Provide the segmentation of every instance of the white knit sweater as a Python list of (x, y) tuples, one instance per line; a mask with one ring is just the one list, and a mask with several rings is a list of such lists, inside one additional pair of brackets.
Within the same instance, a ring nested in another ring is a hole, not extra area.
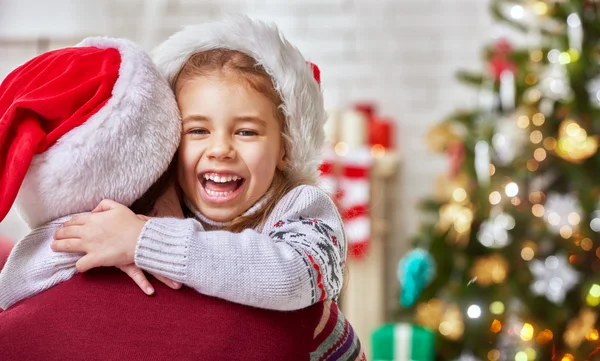
[[(316, 186), (299, 186), (284, 196), (276, 206), (261, 231), (249, 229), (239, 233), (215, 230), (205, 231), (202, 223), (195, 219), (151, 218), (144, 227), (138, 241), (135, 253), (135, 263), (144, 270), (165, 276), (182, 283), (204, 294), (255, 307), (279, 310), (291, 310), (303, 308), (324, 299), (337, 299), (343, 283), (343, 272), (347, 249), (340, 215), (330, 197)], [(50, 223), (34, 231), (16, 245), (0, 276), (0, 307), (5, 309), (19, 300), (36, 294), (71, 277), (76, 273), (75, 264), (82, 254), (55, 253), (49, 249), (53, 234), (67, 218)]]

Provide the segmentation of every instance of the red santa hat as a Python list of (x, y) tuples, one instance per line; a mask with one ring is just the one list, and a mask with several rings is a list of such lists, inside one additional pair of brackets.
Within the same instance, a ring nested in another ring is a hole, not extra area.
[(140, 47), (127, 40), (106, 38), (88, 38), (76, 46), (48, 52), (34, 58), (10, 73), (0, 85), (0, 221), (4, 218), (14, 202), (29, 226), (33, 228), (59, 217), (92, 210), (102, 199), (107, 198), (129, 205), (143, 194), (167, 168), (178, 146), (181, 130), (181, 121), (173, 93), (148, 56)]
[(154, 60), (164, 76), (172, 84), (182, 68), (192, 55), (205, 51), (221, 48), (239, 51), (252, 57), (264, 68), (271, 77), (275, 88), (279, 93), (283, 102), (283, 109), (286, 116), (286, 137), (284, 138), (288, 167), (287, 171), (290, 176), (310, 180), (316, 184), (319, 174), (319, 166), (322, 160), (322, 153), (325, 140), (324, 125), (327, 118), (320, 86), (320, 72), (317, 66), (307, 61), (298, 49), (288, 42), (275, 25), (241, 16), (229, 16), (222, 20), (186, 27), (173, 35), (153, 51)]

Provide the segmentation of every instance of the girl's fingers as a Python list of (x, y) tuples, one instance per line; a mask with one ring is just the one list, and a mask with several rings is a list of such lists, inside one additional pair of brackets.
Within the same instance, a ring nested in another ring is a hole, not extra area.
[(169, 287), (173, 289), (180, 289), (182, 286), (182, 284), (178, 282), (172, 280), (166, 277), (152, 273), (151, 273), (154, 277)]
[(114, 209), (121, 205), (120, 204), (120, 203), (113, 201), (109, 199), (104, 199), (98, 204), (94, 210), (92, 210), (92, 213), (95, 213), (102, 212)]
[(74, 226), (64, 226), (56, 231), (54, 234), (54, 239), (57, 240), (62, 239), (81, 238), (82, 233), (82, 226), (76, 225), (72, 225)]
[(152, 295), (154, 292), (154, 290), (141, 269), (133, 264), (123, 266), (117, 268), (121, 269), (124, 272), (148, 295)]
[(86, 252), (82, 240), (78, 238), (67, 238), (61, 239), (56, 240), (51, 243), (51, 249), (56, 252), (80, 253)]
[(76, 263), (76, 267), (77, 271), (81, 273), (86, 272), (91, 269), (94, 268), (101, 267), (102, 265), (95, 257), (90, 254), (88, 254), (80, 258)]
[(78, 225), (80, 226), (83, 225), (87, 222), (90, 217), (90, 214), (85, 214), (81, 215), (77, 215), (75, 216), (63, 223), (62, 227)]

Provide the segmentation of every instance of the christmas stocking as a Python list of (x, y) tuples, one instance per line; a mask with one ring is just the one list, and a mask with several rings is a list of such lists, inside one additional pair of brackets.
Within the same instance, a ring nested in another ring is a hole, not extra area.
[(321, 168), (322, 173), (321, 186), (332, 195), (342, 216), (349, 249), (349, 256), (359, 259), (363, 258), (367, 253), (370, 240), (370, 234), (371, 224), (368, 210), (370, 202), (370, 171), (372, 163), (372, 159), (368, 146), (358, 148), (351, 148), (346, 155), (337, 157), (327, 157)]

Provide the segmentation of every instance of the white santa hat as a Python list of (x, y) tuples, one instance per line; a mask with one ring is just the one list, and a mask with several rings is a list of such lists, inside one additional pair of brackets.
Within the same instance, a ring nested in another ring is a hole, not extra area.
[(245, 16), (233, 16), (219, 21), (185, 27), (157, 47), (153, 52), (153, 59), (168, 82), (172, 84), (184, 65), (194, 54), (219, 48), (239, 51), (254, 58), (266, 71), (271, 76), (275, 88), (283, 100), (283, 110), (286, 117), (286, 134), (289, 138), (285, 143), (286, 156), (288, 164), (287, 173), (292, 177), (298, 177), (316, 183), (319, 173), (318, 169), (321, 161), (324, 142), (324, 125), (327, 118), (319, 85), (320, 77), (318, 68), (304, 58), (300, 51), (286, 40), (275, 25), (252, 19)]
[(129, 206), (146, 191), (168, 167), (178, 146), (181, 133), (181, 122), (173, 92), (143, 49), (128, 40), (105, 38), (89, 38), (74, 47), (47, 52), (29, 61), (9, 74), (0, 85), (0, 218), (3, 219), (14, 202), (28, 225), (34, 228), (59, 217), (92, 210), (104, 197)]

